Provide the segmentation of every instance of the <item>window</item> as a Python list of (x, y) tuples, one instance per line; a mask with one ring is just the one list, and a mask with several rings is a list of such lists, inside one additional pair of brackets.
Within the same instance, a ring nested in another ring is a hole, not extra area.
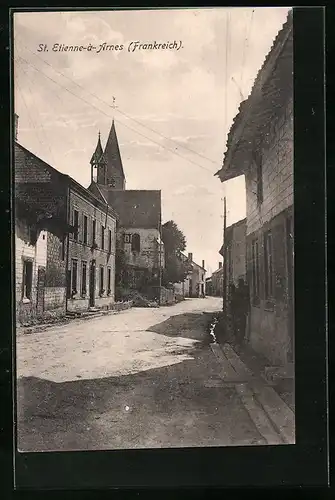
[(88, 240), (88, 218), (85, 214), (83, 217), (83, 243), (86, 244), (87, 244)]
[(132, 235), (131, 242), (131, 250), (135, 252), (140, 252), (140, 235), (136, 233)]
[(105, 237), (105, 229), (103, 225), (101, 225), (101, 249), (104, 249)]
[(274, 293), (274, 286), (273, 263), (273, 242), (272, 235), (271, 231), (267, 231), (264, 235), (264, 254), (265, 276), (265, 294), (266, 298), (272, 298)]
[(263, 170), (262, 159), (260, 155), (257, 160), (257, 202), (259, 206), (263, 201)]
[(71, 294), (73, 295), (77, 293), (77, 282), (78, 276), (77, 278), (78, 265), (77, 260), (72, 260), (71, 271)]
[(86, 295), (87, 289), (87, 264), (86, 262), (82, 262), (81, 282), (81, 295), (84, 296)]
[(112, 232), (110, 229), (108, 232), (109, 237), (108, 235), (108, 252), (111, 253), (112, 249)]
[(96, 220), (92, 220), (92, 244), (96, 243)]
[(99, 282), (100, 288), (99, 286), (100, 290), (100, 294), (103, 294), (104, 292), (104, 269), (102, 265), (100, 268), (100, 284)]
[(129, 234), (125, 234), (124, 237), (124, 243), (130, 243), (131, 239)]
[(32, 286), (33, 266), (33, 262), (28, 260), (24, 260), (26, 261), (23, 261), (23, 282), (22, 295), (22, 299), (27, 299), (31, 300), (32, 290)]
[(76, 210), (74, 210), (73, 213), (73, 219), (74, 233), (74, 237), (75, 241), (78, 241), (79, 227), (79, 212)]
[(253, 298), (257, 300), (259, 297), (260, 280), (259, 269), (259, 247), (258, 240), (254, 240), (252, 243), (252, 280)]
[(107, 294), (110, 295), (111, 291), (111, 268), (108, 268), (107, 271)]

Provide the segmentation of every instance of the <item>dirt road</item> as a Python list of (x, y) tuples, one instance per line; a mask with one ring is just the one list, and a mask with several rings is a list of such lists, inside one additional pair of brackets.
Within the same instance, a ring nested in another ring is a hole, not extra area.
[(220, 365), (209, 346), (210, 338), (207, 331), (208, 315), (202, 313), (218, 311), (221, 307), (221, 299), (207, 298), (203, 299), (190, 299), (174, 306), (151, 309), (136, 308), (116, 314), (54, 327), (44, 332), (19, 336), (17, 342), (18, 412), (18, 446), (24, 451), (140, 448), (263, 444), (263, 440), (248, 415), (234, 389), (214, 384), (220, 374)]

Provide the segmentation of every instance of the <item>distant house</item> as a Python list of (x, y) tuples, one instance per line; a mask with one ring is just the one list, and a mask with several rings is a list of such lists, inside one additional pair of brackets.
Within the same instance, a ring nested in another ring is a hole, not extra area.
[(186, 297), (194, 298), (201, 297), (205, 297), (206, 292), (205, 288), (206, 282), (206, 273), (205, 264), (203, 260), (201, 266), (193, 261), (193, 254), (188, 252), (187, 261), (190, 263), (192, 270), (185, 280), (185, 284), (184, 286)]
[(246, 264), (246, 218), (239, 221), (226, 228), (226, 241), (221, 248), (219, 253), (224, 257), (224, 244), (226, 247), (226, 253), (227, 261), (224, 267), (226, 275), (227, 298), (230, 283), (237, 286), (240, 278), (246, 280), (247, 273)]
[(256, 79), (250, 97), (242, 103), (229, 133), (223, 167), (217, 174), (222, 182), (237, 176), (244, 174), (246, 182), (247, 214), (246, 222), (247, 276), (251, 294), (250, 341), (253, 347), (261, 352), (274, 364), (284, 364), (293, 361), (294, 351), (293, 294), (294, 257), (293, 246), (294, 231), (293, 222), (293, 41), (292, 12), (290, 12), (287, 21), (277, 36), (272, 47)]
[(218, 296), (223, 297), (223, 281), (224, 283), (223, 276), (223, 269), (222, 262), (219, 262), (218, 267), (218, 269), (212, 273), (211, 279), (211, 283), (212, 295), (214, 296)]
[[(33, 282), (39, 291), (31, 296), (44, 305), (37, 304), (44, 313), (57, 310), (61, 313), (68, 311), (83, 311), (95, 306), (100, 307), (108, 307), (115, 302), (115, 257), (116, 235), (116, 216), (115, 212), (72, 178), (59, 172), (22, 146), (15, 143), (15, 183), (16, 213), (16, 254), (17, 262), (16, 277), (20, 280), (20, 272), (18, 264), (19, 255), (23, 252), (27, 255), (26, 243), (23, 249), (21, 234), (22, 221), (26, 219), (24, 207), (31, 213), (28, 226), (47, 230), (45, 234), (38, 233), (37, 243), (42, 236), (44, 251), (39, 253), (40, 259), (34, 267), (37, 278), (33, 277)], [(27, 302), (24, 296), (19, 307), (24, 308), (23, 302)], [(28, 276), (32, 275), (28, 263)], [(23, 272), (23, 282), (26, 277)]]
[(148, 284), (152, 290), (158, 290), (160, 281), (160, 274), (164, 264), (164, 246), (161, 240), (161, 190), (125, 190), (125, 176), (114, 123), (113, 122), (104, 152), (99, 137), (97, 146), (91, 160), (91, 183), (88, 189), (105, 204), (111, 206), (118, 215), (117, 236), (117, 250), (122, 252), (127, 269), (128, 281), (131, 288), (140, 289)]

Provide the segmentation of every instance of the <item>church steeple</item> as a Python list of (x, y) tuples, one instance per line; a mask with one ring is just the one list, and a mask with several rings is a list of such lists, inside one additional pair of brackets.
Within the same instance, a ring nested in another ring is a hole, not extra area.
[(125, 178), (119, 146), (116, 132), (114, 118), (112, 124), (104, 152), (104, 156), (106, 163), (106, 184), (117, 189), (125, 189)]
[[(103, 182), (106, 177), (106, 159), (105, 159), (101, 143), (100, 132), (99, 130), (98, 140), (96, 148), (94, 152), (90, 161), (91, 167), (91, 182), (95, 182), (103, 184), (106, 182)], [(97, 169), (96, 173), (95, 174), (94, 169)]]

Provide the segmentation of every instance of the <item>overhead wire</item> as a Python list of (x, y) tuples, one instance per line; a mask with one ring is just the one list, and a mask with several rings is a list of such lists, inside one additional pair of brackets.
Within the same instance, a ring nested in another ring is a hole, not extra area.
[[(178, 145), (178, 147), (182, 148), (214, 164), (218, 164), (218, 162), (192, 149), (165, 135), (131, 116), (127, 113), (123, 111), (117, 106), (116, 111), (122, 115), (131, 120), (150, 131), (160, 136), (165, 139)], [(90, 95), (109, 107), (115, 109), (113, 106), (92, 92), (90, 91), (62, 72), (56, 69), (47, 61), (43, 58), (39, 56), (23, 44), (22, 44), (25, 48), (40, 60), (49, 66), (57, 73), (76, 85), (77, 86), (82, 89)]]
[[(215, 173), (213, 171), (196, 162), (191, 159), (181, 155), (174, 150), (158, 142), (144, 134), (133, 128), (121, 121), (117, 120), (117, 122), (126, 128), (145, 138), (151, 142), (181, 158), (186, 161), (195, 165), (211, 173)], [(25, 59), (21, 56), (16, 56), (20, 59), (50, 80), (54, 82), (54, 83), (68, 92), (78, 99), (84, 102), (90, 106), (96, 109), (107, 117), (111, 118), (111, 115), (102, 110), (90, 102), (69, 89), (58, 82), (42, 71), (33, 64)]]

